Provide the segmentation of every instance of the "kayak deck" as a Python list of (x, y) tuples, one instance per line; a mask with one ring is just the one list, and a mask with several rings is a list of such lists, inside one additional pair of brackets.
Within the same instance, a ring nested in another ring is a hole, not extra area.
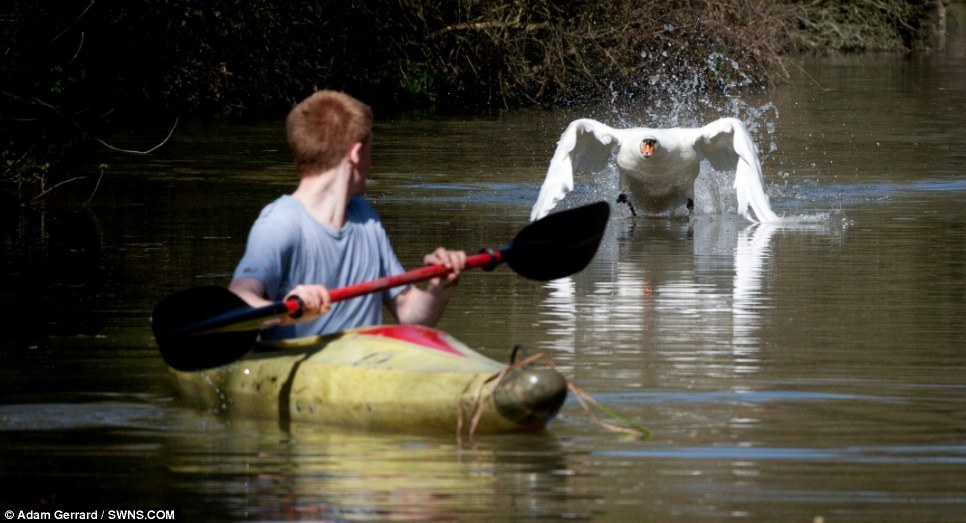
[(398, 325), (355, 329), (332, 335), (301, 338), (259, 345), (256, 351), (235, 363), (204, 371), (183, 372), (171, 370), (180, 393), (201, 408), (243, 417), (277, 419), (287, 422), (309, 422), (349, 428), (396, 431), (462, 431), (484, 433), (542, 429), (557, 414), (567, 395), (566, 380), (553, 369), (530, 365), (521, 367), (503, 364), (483, 356), (442, 331), (422, 326)]

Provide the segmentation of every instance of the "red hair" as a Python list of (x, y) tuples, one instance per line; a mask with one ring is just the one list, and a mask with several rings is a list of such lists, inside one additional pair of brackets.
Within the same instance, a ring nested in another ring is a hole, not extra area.
[(362, 143), (370, 137), (373, 118), (373, 113), (369, 106), (346, 94), (338, 91), (323, 90), (314, 93), (294, 107), (289, 113), (286, 123), (287, 139), (300, 177), (335, 168), (355, 143)]

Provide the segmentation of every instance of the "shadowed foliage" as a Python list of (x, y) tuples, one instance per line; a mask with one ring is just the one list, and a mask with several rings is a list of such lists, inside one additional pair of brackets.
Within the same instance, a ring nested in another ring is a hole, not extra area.
[(480, 110), (587, 103), (602, 99), (675, 96), (662, 88), (666, 80), (688, 77), (688, 89), (713, 92), (767, 85), (787, 77), (787, 62), (795, 53), (876, 50), (907, 51), (931, 46), (939, 1), (891, 0), (737, 0), (666, 2), (657, 0), (556, 2), (549, 0), (417, 0), (280, 2), (276, 0), (174, 0), (53, 2), (48, 0), (6, 0), (0, 8), (0, 34), (4, 63), (0, 96), (0, 191), (24, 202), (71, 178), (62, 172), (120, 129), (162, 127), (163, 137), (176, 118), (277, 116), (316, 88), (346, 89), (382, 111), (404, 107), (435, 107)]

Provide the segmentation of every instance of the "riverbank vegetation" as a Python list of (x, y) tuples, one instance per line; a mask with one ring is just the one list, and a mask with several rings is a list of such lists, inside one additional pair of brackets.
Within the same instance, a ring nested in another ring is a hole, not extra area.
[(112, 147), (110, 136), (122, 129), (157, 128), (156, 147), (181, 119), (277, 117), (315, 88), (342, 88), (373, 104), (380, 113), (403, 107), (432, 107), (480, 110), (589, 103), (598, 99), (662, 96), (660, 78), (688, 78), (690, 89), (712, 92), (765, 86), (785, 79), (797, 54), (879, 51), (902, 53), (927, 51), (940, 44), (945, 0), (695, 0), (679, 2), (636, 0), (625, 2), (526, 0), (358, 0), (294, 2), (271, 0), (147, 0), (135, 2), (85, 0), (71, 5), (40, 0), (7, 0), (0, 9), (0, 53), (4, 61), (0, 91), (0, 191), (26, 202), (79, 175), (67, 168), (97, 148)]

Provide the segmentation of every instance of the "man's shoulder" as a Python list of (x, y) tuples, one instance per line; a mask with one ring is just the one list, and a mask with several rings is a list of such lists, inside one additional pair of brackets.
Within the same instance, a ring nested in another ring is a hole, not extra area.
[(265, 220), (274, 221), (279, 219), (288, 220), (294, 215), (298, 215), (301, 211), (299, 202), (294, 198), (288, 195), (283, 195), (263, 207), (259, 215), (259, 220)]
[(349, 212), (350, 220), (365, 221), (371, 220), (380, 221), (378, 214), (373, 205), (362, 196), (353, 196), (350, 200), (348, 210)]

